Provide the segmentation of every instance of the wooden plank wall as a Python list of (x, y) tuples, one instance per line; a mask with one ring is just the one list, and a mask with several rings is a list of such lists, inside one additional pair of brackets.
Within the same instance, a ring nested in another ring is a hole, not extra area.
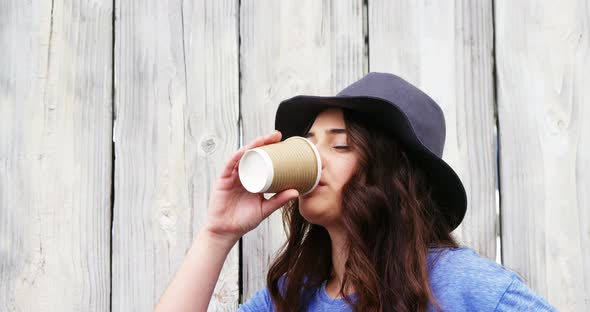
[(500, 156), (503, 253), (504, 264), (523, 274), (531, 286), (547, 296), (548, 300), (564, 311), (590, 311), (590, 202), (590, 135), (590, 9), (587, 1), (532, 1), (498, 1), (496, 9), (499, 132), (501, 145)]
[(108, 311), (111, 276), (110, 260), (112, 141), (112, 2), (44, 1), (0, 1), (0, 311)]
[[(208, 196), (221, 165), (238, 146), (238, 29), (237, 24), (238, 2), (233, 0), (221, 1), (142, 1), (119, 1), (116, 10), (115, 47), (115, 125), (114, 129), (115, 153), (115, 195), (113, 230), (113, 311), (148, 311), (152, 309), (180, 264), (198, 229), (206, 217)], [(212, 311), (235, 311), (238, 303), (238, 250), (236, 246), (229, 256), (210, 306)]]
[[(0, 239), (0, 311), (151, 311), (178, 267), (206, 216), (209, 191), (222, 164), (239, 146), (274, 129), (274, 114), (280, 101), (298, 94), (331, 95), (370, 71), (394, 72), (421, 87), (441, 105), (446, 115), (447, 135), (444, 157), (460, 174), (468, 193), (469, 209), (463, 224), (454, 232), (462, 243), (522, 274), (532, 288), (548, 298), (561, 312), (590, 310), (590, 248), (590, 193), (582, 191), (590, 187), (590, 149), (582, 143), (590, 140), (590, 110), (583, 105), (590, 99), (590, 7), (585, 0), (545, 1), (320, 0), (254, 0), (92, 1), (81, 3), (72, 0), (32, 1), (0, 0)], [(285, 235), (277, 213), (244, 238), (230, 253), (210, 305), (210, 311), (233, 311), (264, 285), (266, 271)], [(496, 131), (499, 135), (499, 160), (494, 149)]]

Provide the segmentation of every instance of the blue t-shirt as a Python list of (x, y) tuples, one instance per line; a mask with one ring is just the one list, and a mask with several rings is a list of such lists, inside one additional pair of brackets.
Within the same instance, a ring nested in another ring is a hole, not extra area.
[[(431, 249), (427, 260), (433, 265), (429, 273), (429, 283), (432, 291), (442, 311), (557, 311), (545, 299), (531, 290), (517, 274), (498, 264), (480, 256), (469, 248), (447, 248), (443, 249)], [(327, 295), (324, 282), (312, 295), (312, 299), (307, 311), (353, 311), (343, 298), (332, 298)], [(258, 291), (249, 301), (240, 306), (239, 311), (245, 312), (254, 311), (274, 311), (272, 301), (267, 288)], [(427, 311), (435, 311), (430, 305)]]

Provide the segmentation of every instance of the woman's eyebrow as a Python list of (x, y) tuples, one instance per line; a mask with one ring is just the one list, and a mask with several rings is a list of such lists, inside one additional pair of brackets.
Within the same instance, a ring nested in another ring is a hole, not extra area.
[[(346, 129), (340, 128), (331, 128), (333, 129), (328, 129), (324, 131), (328, 134), (337, 134), (346, 133)], [(304, 136), (307, 138), (315, 136), (314, 132), (309, 132)]]

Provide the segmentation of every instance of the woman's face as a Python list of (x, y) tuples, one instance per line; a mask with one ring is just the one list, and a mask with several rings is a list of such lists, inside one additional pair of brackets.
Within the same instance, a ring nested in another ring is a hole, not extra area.
[(342, 188), (346, 184), (356, 168), (358, 156), (348, 144), (346, 128), (342, 110), (333, 107), (318, 114), (306, 136), (317, 148), (320, 154), (322, 162), (322, 171), (320, 183), (311, 193), (299, 198), (299, 210), (301, 214), (308, 222), (326, 227), (340, 224)]

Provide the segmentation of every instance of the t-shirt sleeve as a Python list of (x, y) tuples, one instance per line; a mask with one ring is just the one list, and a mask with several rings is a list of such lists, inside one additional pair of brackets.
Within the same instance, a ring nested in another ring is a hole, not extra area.
[(268, 288), (264, 287), (266, 288), (260, 290), (251, 298), (243, 304), (239, 306), (238, 312), (249, 312), (266, 311), (270, 312), (275, 310), (272, 307), (272, 301), (269, 293)]
[(553, 307), (542, 297), (538, 294), (532, 291), (520, 278), (514, 277), (501, 298), (495, 310), (496, 312), (511, 311), (558, 311)]

